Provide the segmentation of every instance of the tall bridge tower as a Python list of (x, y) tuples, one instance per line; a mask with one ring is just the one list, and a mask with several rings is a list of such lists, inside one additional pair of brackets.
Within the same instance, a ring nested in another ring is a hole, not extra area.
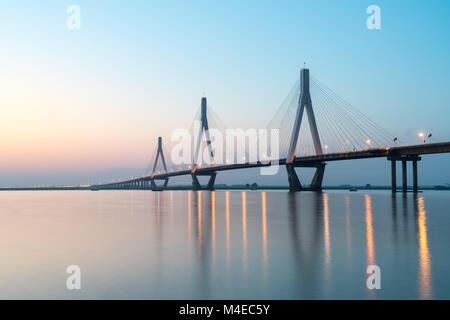
[(197, 141), (195, 150), (194, 154), (194, 158), (193, 165), (197, 167), (197, 163), (202, 139), (203, 131), (205, 134), (206, 142), (208, 149), (211, 162), (211, 164), (214, 160), (214, 154), (212, 150), (207, 115), (207, 99), (206, 97), (202, 97), (201, 102), (201, 124), (199, 129)]
[[(201, 123), (198, 134), (195, 151), (194, 153), (193, 166), (191, 173), (193, 189), (195, 190), (199, 190), (203, 189), (212, 190), (214, 189), (214, 185), (216, 174), (216, 172), (206, 173), (197, 173), (197, 165), (200, 148), (202, 141), (202, 137), (204, 132), (211, 164), (214, 165), (214, 154), (212, 149), (207, 116), (207, 98), (202, 96), (201, 103)], [(210, 178), (206, 186), (207, 187), (202, 187), (197, 177), (200, 175), (209, 176)]]
[[(309, 69), (301, 68), (300, 94), (295, 121), (291, 137), (286, 165), (290, 189), (292, 191), (311, 190), (320, 191), (322, 188), (322, 183), (325, 167), (325, 162), (314, 162), (308, 165), (303, 164), (298, 166), (295, 162), (295, 153), (302, 121), (304, 111), (306, 110), (311, 134), (316, 155), (320, 155), (323, 153), (319, 135), (314, 114), (310, 92), (310, 88)], [(300, 166), (316, 167), (316, 171), (309, 188), (304, 188), (301, 183), (294, 168)]]
[[(158, 144), (157, 153), (155, 159), (151, 176), (151, 186), (153, 190), (159, 189), (166, 188), (168, 183), (168, 178), (160, 179), (156, 179), (155, 176), (155, 172), (159, 157), (161, 157), (162, 165), (163, 163), (164, 173), (168, 173), (166, 164), (163, 151), (162, 144), (162, 137), (158, 137)], [(164, 182), (163, 186), (157, 186), (155, 182), (155, 180), (164, 180)]]

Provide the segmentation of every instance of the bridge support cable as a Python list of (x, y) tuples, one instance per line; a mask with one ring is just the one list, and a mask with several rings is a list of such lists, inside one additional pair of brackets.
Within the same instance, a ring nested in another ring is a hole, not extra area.
[[(300, 79), (288, 95), (269, 124), (268, 129), (280, 129), (280, 158), (286, 156), (286, 164), (294, 164), (296, 157), (305, 157), (325, 154), (354, 152), (389, 147), (397, 140), (394, 136), (341, 97), (318, 80), (310, 75), (308, 69), (302, 69)], [(294, 166), (290, 165), (287, 169), (291, 189), (304, 189), (295, 173)], [(323, 177), (323, 169), (321, 164), (317, 163), (317, 169), (313, 185), (317, 188), (318, 183)], [(305, 112), (308, 118), (307, 122), (302, 120)]]
[[(379, 147), (387, 147), (392, 146), (395, 136), (365, 115), (352, 105), (339, 96), (333, 91), (312, 76), (311, 83), (311, 93), (316, 105), (315, 111), (319, 109), (324, 114), (330, 119), (331, 126), (336, 134), (336, 140), (339, 145), (333, 146), (335, 150), (329, 152), (334, 152), (351, 151), (350, 148), (357, 150), (361, 150)], [(322, 141), (325, 145), (327, 142)], [(330, 148), (333, 145), (329, 144)], [(326, 137), (328, 140), (330, 137)]]
[[(283, 101), (270, 121), (267, 126), (267, 130), (269, 131), (274, 129), (279, 131), (279, 158), (287, 158), (291, 134), (293, 129), (294, 123), (292, 120), (295, 119), (296, 114), (300, 95), (300, 80), (298, 79), (291, 89), (286, 97)], [(272, 147), (269, 141), (268, 149), (272, 150)]]
[[(380, 147), (391, 147), (396, 140), (395, 136), (376, 123), (315, 78), (310, 76), (309, 91), (313, 107), (315, 124), (320, 139), (312, 139), (315, 127), (308, 123), (301, 124), (295, 150), (295, 156), (309, 156), (317, 154), (314, 140), (320, 140), (322, 148), (322, 154), (357, 151)], [(291, 145), (295, 122), (300, 120), (296, 113), (301, 111), (298, 106), (301, 97), (301, 85), (297, 82), (297, 88), (293, 88), (268, 125), (268, 129), (280, 129), (280, 157), (290, 158), (289, 152), (293, 149)]]

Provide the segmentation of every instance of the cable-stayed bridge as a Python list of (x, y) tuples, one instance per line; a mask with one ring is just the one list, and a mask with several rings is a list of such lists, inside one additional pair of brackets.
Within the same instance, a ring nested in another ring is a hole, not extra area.
[[(398, 138), (370, 119), (318, 80), (310, 76), (309, 69), (303, 68), (300, 73), (300, 78), (294, 86), (267, 126), (267, 130), (277, 130), (277, 140), (268, 142), (262, 152), (259, 143), (255, 155), (251, 155), (246, 148), (248, 141), (241, 141), (241, 145), (236, 147), (244, 150), (240, 157), (233, 154), (224, 156), (214, 148), (214, 142), (211, 136), (213, 129), (222, 134), (227, 129), (207, 103), (206, 97), (202, 97), (200, 109), (190, 129), (196, 138), (192, 150), (193, 158), (181, 164), (167, 163), (161, 137), (159, 137), (157, 147), (151, 162), (143, 176), (107, 183), (92, 185), (92, 190), (109, 189), (149, 189), (155, 191), (161, 191), (169, 188), (168, 183), (170, 178), (180, 176), (191, 176), (193, 190), (213, 190), (216, 176), (219, 172), (251, 168), (281, 166), (286, 168), (290, 191), (321, 191), (326, 162), (355, 159), (386, 158), (391, 162), (392, 191), (396, 193), (397, 187), (396, 161), (402, 162), (402, 191), (407, 192), (407, 162), (412, 163), (413, 177), (413, 191), (418, 192), (417, 164), (421, 159), (420, 155), (450, 152), (450, 142), (426, 143), (423, 135), (423, 144), (413, 145), (399, 145)], [(297, 167), (315, 168), (315, 173), (311, 182), (307, 185), (301, 182), (296, 172)], [(206, 184), (202, 185), (199, 180), (202, 175), (210, 178)], [(159, 162), (162, 169), (156, 170)], [(260, 135), (255, 139), (263, 139)], [(201, 148), (206, 143), (205, 150)]]

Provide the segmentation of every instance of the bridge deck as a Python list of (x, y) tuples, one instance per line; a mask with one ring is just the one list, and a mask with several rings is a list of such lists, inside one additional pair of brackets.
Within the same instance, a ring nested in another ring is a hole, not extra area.
[[(317, 155), (300, 157), (296, 157), (294, 161), (296, 166), (308, 166), (314, 163), (358, 159), (378, 158), (385, 157), (394, 156), (398, 157), (412, 155), (418, 155), (442, 153), (450, 153), (450, 142), (443, 142), (441, 143), (434, 143), (415, 145), (381, 148), (377, 148), (365, 150)], [(196, 168), (196, 174), (199, 175), (222, 171), (243, 169), (256, 168), (274, 165), (286, 165), (286, 158), (271, 162), (242, 163), (225, 165), (219, 165), (201, 168)], [(129, 183), (154, 180), (163, 180), (172, 177), (188, 175), (192, 174), (192, 170), (182, 170), (180, 171), (170, 172), (156, 175), (136, 178), (111, 183), (94, 185), (92, 186), (97, 188), (110, 187), (123, 183)]]

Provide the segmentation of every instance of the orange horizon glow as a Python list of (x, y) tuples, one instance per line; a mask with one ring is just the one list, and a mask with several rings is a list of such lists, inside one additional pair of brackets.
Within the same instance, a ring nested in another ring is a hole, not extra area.
[[(54, 79), (46, 79), (48, 70), (22, 70), (24, 74), (29, 74), (29, 80), (16, 76), (18, 69), (1, 70), (9, 75), (0, 79), (0, 100), (2, 107), (0, 111), (1, 124), (0, 129), (0, 149), (2, 153), (0, 160), (0, 171), (28, 171), (41, 173), (52, 172), (86, 172), (104, 170), (113, 168), (140, 167), (146, 166), (158, 135), (166, 136), (166, 143), (169, 143), (172, 123), (165, 125), (163, 121), (153, 122), (148, 107), (129, 112), (125, 106), (131, 102), (137, 106), (149, 105), (147, 99), (140, 101), (129, 101), (128, 93), (118, 92), (116, 98), (111, 98), (111, 93), (100, 89), (96, 91), (92, 88), (82, 90), (67, 83), (63, 85)], [(32, 80), (32, 72), (39, 72), (41, 81)], [(151, 101), (152, 97), (146, 97)]]

